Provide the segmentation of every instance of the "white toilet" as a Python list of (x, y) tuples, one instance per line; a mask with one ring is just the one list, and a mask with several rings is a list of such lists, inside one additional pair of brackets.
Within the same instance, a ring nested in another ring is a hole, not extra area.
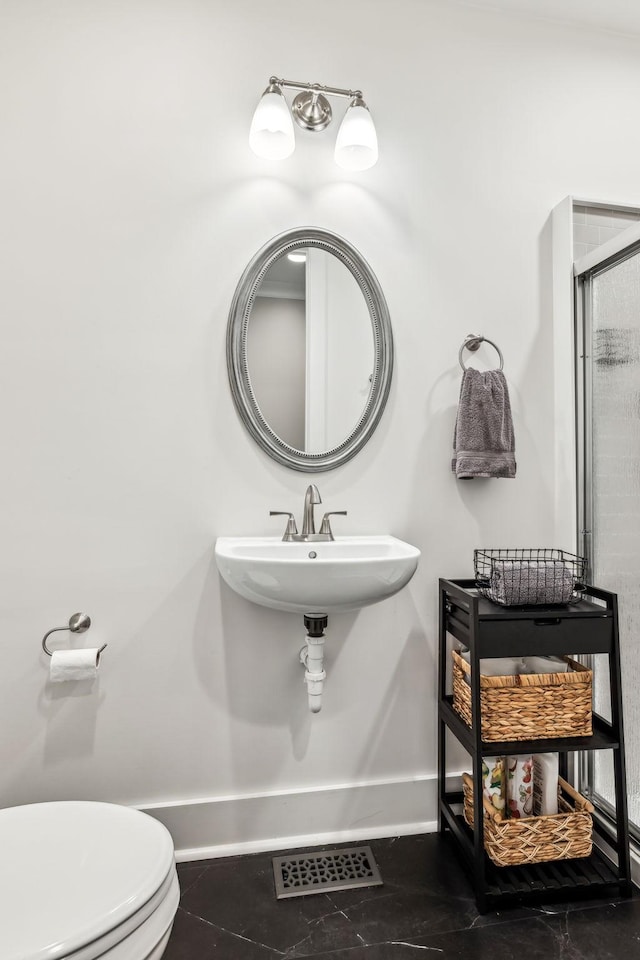
[(14, 960), (159, 960), (165, 949), (180, 899), (172, 838), (164, 826), (146, 814), (127, 807), (106, 803), (82, 801), (59, 801), (0, 809), (0, 959)]

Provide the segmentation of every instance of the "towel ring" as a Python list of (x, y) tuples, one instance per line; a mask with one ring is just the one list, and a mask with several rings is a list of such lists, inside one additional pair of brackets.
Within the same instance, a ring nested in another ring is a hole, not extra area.
[[(53, 628), (46, 633), (42, 641), (42, 646), (43, 650), (48, 656), (52, 656), (52, 652), (47, 646), (46, 642), (48, 637), (55, 632), (69, 630), (75, 633), (81, 633), (87, 630), (91, 624), (91, 620), (89, 616), (83, 613), (75, 613), (69, 620), (68, 627)], [(100, 656), (107, 645), (106, 643), (97, 651), (96, 662), (96, 666), (99, 661)]]
[(498, 354), (500, 361), (499, 371), (502, 371), (504, 363), (503, 356), (499, 348), (494, 342), (483, 336), (478, 336), (469, 334), (465, 339), (459, 351), (459, 362), (464, 372), (467, 369), (464, 364), (462, 359), (464, 350), (466, 349), (474, 353), (483, 341), (494, 347)]

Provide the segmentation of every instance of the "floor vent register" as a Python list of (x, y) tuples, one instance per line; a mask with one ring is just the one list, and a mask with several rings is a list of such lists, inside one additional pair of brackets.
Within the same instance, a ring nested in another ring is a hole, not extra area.
[(369, 846), (356, 847), (310, 853), (306, 852), (273, 858), (273, 867), (277, 900), (336, 890), (342, 890), (379, 885), (383, 883), (375, 859)]

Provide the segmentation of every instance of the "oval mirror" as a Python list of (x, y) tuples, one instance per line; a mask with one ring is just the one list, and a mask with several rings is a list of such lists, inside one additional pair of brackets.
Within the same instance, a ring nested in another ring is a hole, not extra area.
[(233, 399), (245, 425), (264, 451), (277, 461), (299, 471), (312, 472), (330, 470), (352, 458), (369, 439), (381, 417), (389, 393), (393, 363), (393, 342), (387, 306), (376, 276), (354, 247), (337, 235), (319, 228), (298, 228), (274, 238), (255, 255), (241, 277), (231, 306), (227, 334), (227, 363)]

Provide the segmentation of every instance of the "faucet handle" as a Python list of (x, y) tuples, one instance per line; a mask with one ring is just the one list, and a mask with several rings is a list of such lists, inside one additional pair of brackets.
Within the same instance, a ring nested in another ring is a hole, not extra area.
[(282, 540), (287, 541), (293, 540), (294, 537), (298, 536), (298, 532), (297, 527), (293, 513), (286, 511), (278, 511), (270, 510), (270, 516), (279, 515), (285, 515), (289, 518), (286, 527)]
[(328, 535), (332, 541), (334, 538), (331, 528), (329, 517), (333, 515), (347, 515), (347, 510), (342, 510), (340, 511), (334, 511), (326, 512), (323, 517), (319, 533), (321, 534)]

